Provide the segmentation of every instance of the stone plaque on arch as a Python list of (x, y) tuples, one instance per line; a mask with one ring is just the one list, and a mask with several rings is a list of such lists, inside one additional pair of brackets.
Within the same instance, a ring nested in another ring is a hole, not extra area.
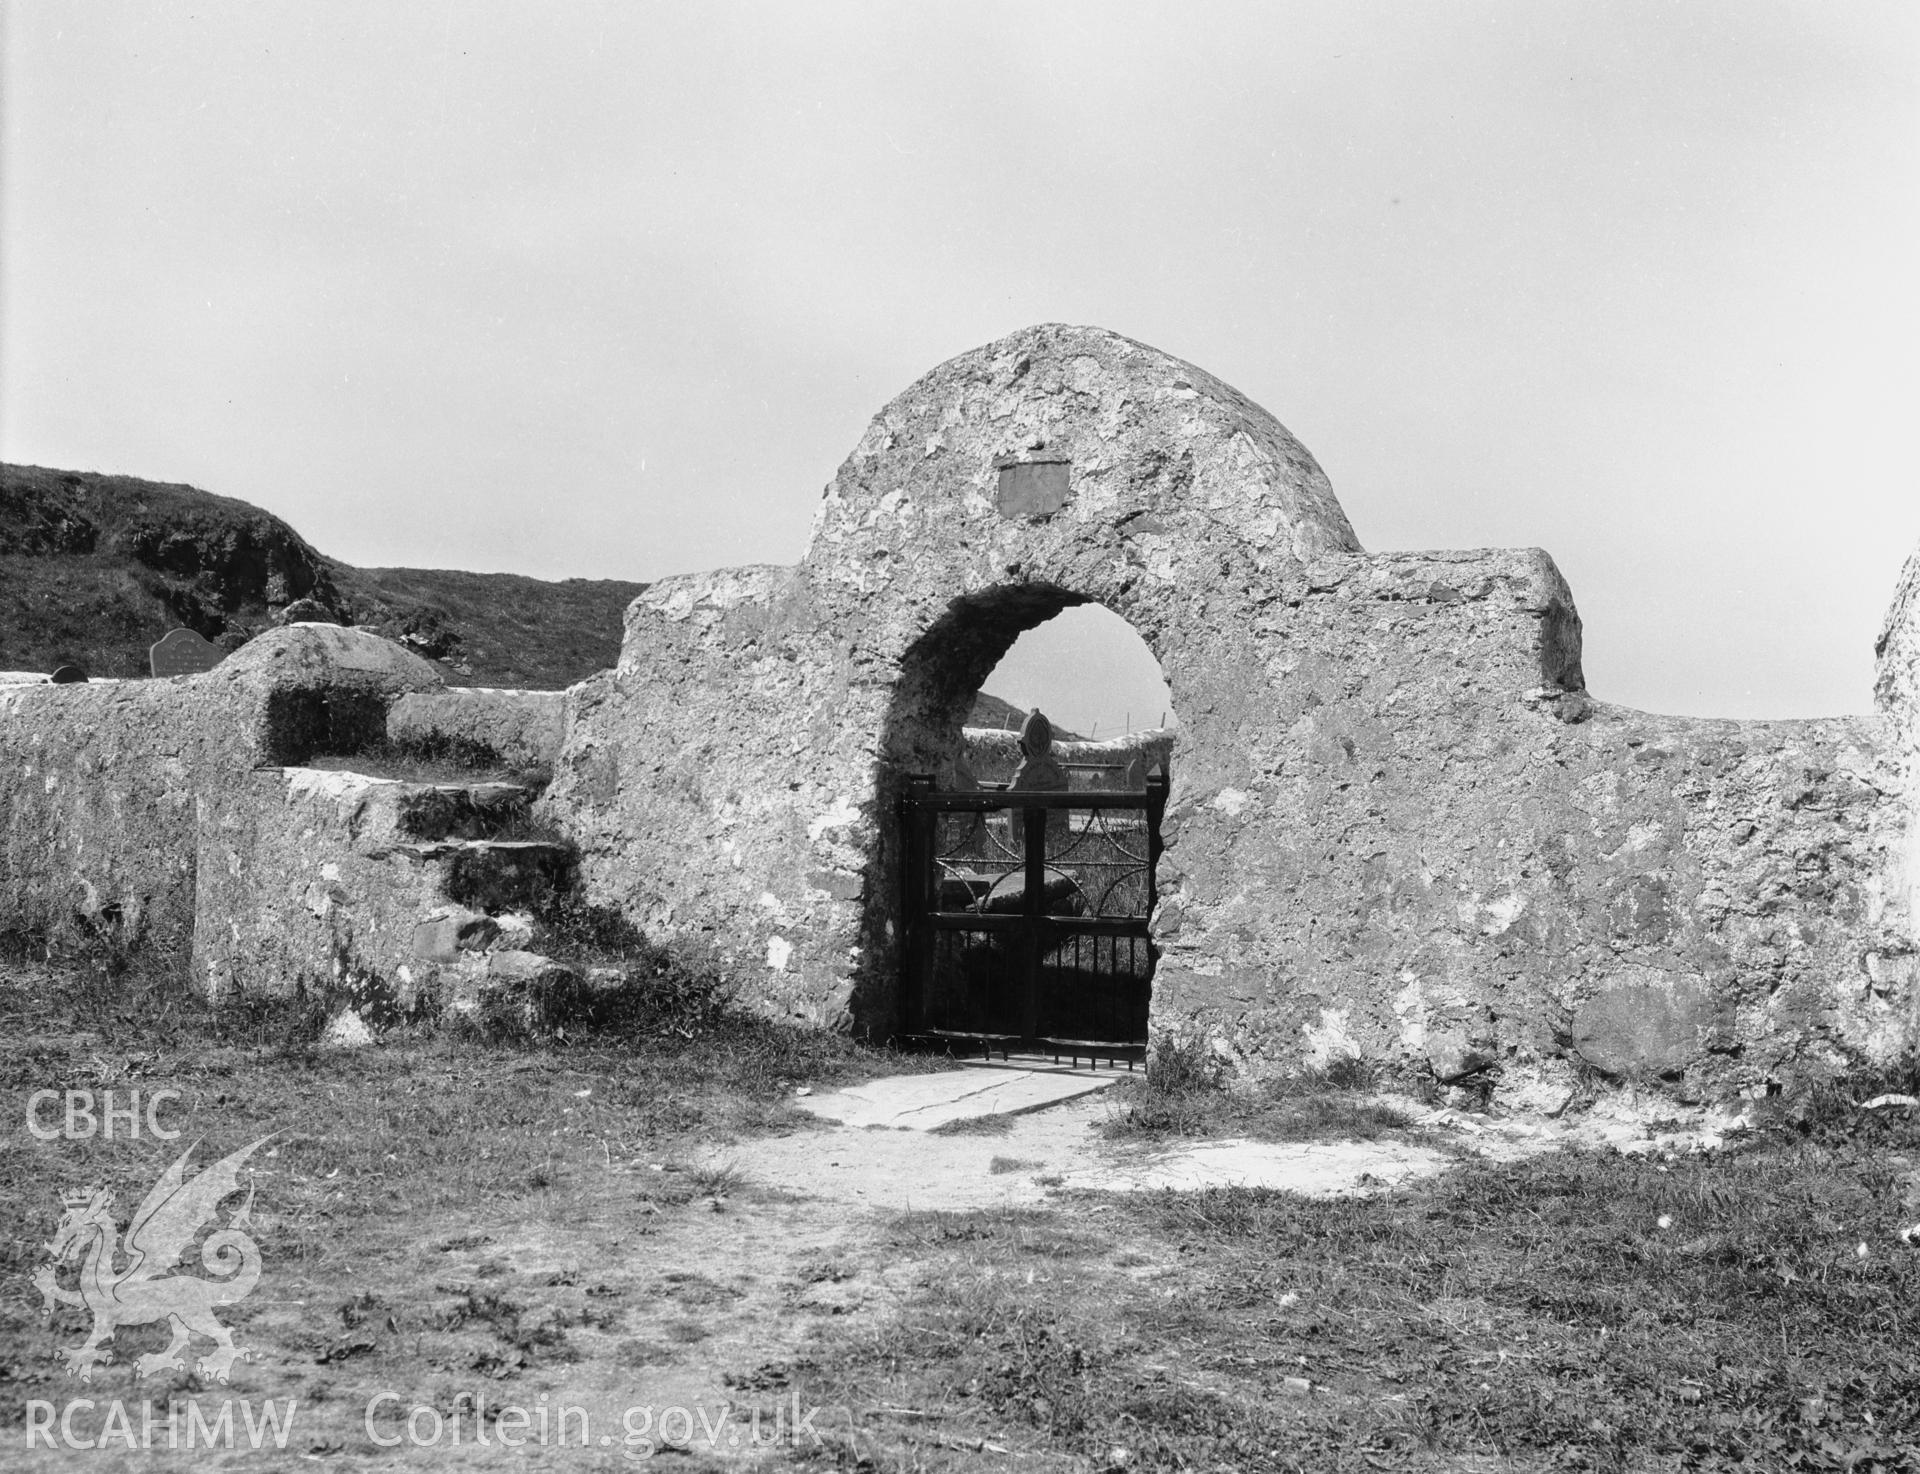
[(1036, 455), (1025, 459), (1007, 458), (997, 462), (998, 482), (995, 505), (999, 515), (1008, 518), (1044, 518), (1061, 510), (1070, 498), (1070, 460), (1064, 456)]
[(192, 630), (183, 627), (171, 630), (150, 648), (150, 665), (152, 676), (159, 677), (198, 674), (212, 669), (224, 659), (225, 652)]

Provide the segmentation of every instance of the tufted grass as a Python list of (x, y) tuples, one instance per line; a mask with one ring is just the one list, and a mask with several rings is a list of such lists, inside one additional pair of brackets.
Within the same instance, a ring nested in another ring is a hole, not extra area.
[(1223, 1068), (1201, 1040), (1162, 1041), (1150, 1052), (1143, 1075), (1122, 1081), (1109, 1093), (1110, 1114), (1102, 1130), (1109, 1139), (1154, 1141), (1172, 1137), (1239, 1137), (1270, 1141), (1296, 1141), (1320, 1139), (1369, 1140), (1409, 1133), (1412, 1119), (1397, 1107), (1369, 1096), (1379, 1082), (1379, 1070), (1365, 1061), (1342, 1057), (1326, 1067), (1231, 1089)]

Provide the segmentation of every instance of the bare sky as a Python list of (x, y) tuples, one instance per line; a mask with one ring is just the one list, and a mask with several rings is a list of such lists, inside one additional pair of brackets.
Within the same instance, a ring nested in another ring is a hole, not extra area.
[(1097, 322), (1195, 362), (1264, 403), (1319, 457), (1368, 548), (1543, 545), (1574, 584), (1596, 695), (1662, 711), (1792, 716), (1868, 709), (1873, 639), (1902, 560), (1920, 541), (1916, 8), (1906, 3), (1500, 3), (775, 5), (25, 2), (6, 4), (0, 122), (0, 454), (11, 460), (187, 481), (279, 512), (321, 549), (351, 561), (641, 579), (733, 563), (797, 559), (818, 494), (875, 409), (935, 363), (1031, 321)]

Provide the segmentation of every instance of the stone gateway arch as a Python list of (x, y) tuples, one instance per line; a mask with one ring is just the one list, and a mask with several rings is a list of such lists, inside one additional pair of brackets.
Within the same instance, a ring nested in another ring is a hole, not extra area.
[(1071, 605), (1095, 600), (1127, 619), (1161, 663), (1180, 715), (1152, 931), (1159, 958), (1150, 1009), (1155, 1037), (1194, 1036), (1256, 1075), (1348, 1053), (1424, 1066), (1450, 1080), (1496, 1064), (1517, 1104), (1589, 1067), (1618, 1078), (1659, 1079), (1686, 1097), (1760, 1090), (1779, 1075), (1894, 1055), (1920, 1038), (1913, 885), (1917, 565), (1911, 563), (1881, 641), (1880, 713), (1818, 721), (1744, 722), (1657, 717), (1597, 702), (1584, 688), (1579, 615), (1552, 558), (1536, 549), (1366, 554), (1312, 456), (1267, 411), (1195, 367), (1102, 329), (1049, 325), (1026, 329), (939, 366), (882, 409), (824, 494), (803, 560), (663, 580), (630, 606), (619, 666), (572, 689), (548, 816), (577, 843), (586, 893), (669, 945), (709, 949), (758, 1003), (793, 1017), (888, 1036), (898, 1027), (900, 858), (894, 806), (907, 776), (950, 769), (971, 695), (1018, 634)]

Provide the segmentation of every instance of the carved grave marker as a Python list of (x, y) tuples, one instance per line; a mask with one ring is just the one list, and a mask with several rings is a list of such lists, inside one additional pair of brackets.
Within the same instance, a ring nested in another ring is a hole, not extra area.
[(177, 628), (168, 632), (161, 640), (150, 647), (150, 663), (152, 675), (156, 677), (196, 674), (213, 669), (224, 659), (225, 652), (190, 629)]

